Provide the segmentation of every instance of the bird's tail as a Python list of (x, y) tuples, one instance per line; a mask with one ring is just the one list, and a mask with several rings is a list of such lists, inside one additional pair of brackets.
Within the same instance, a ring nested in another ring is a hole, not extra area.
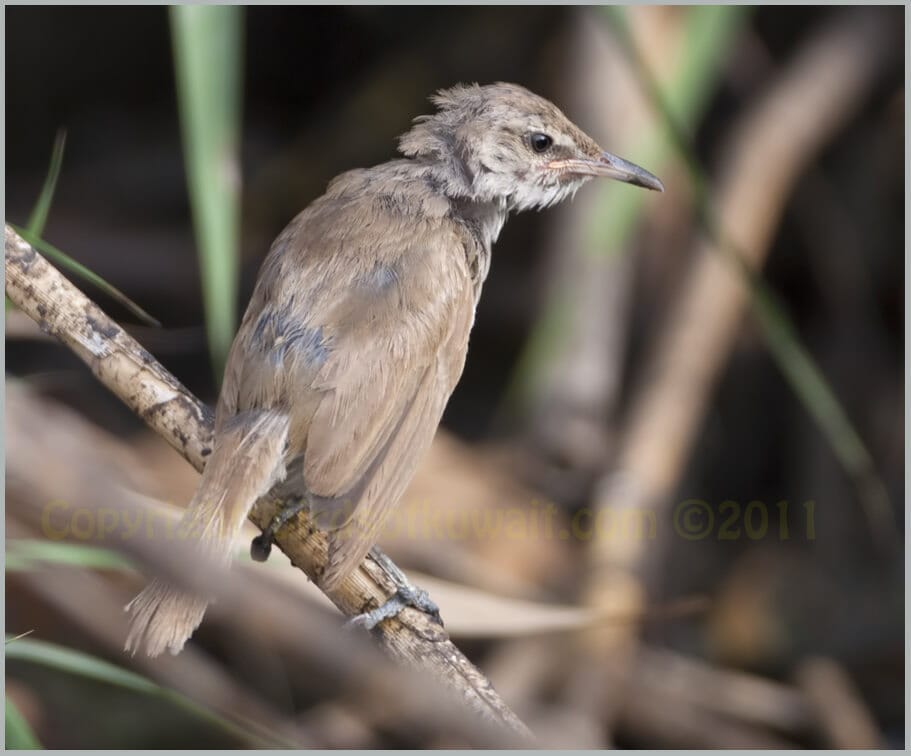
[[(288, 428), (288, 416), (277, 412), (262, 411), (239, 414), (219, 434), (197, 490), (181, 520), (177, 532), (181, 537), (199, 546), (199, 551), (217, 567), (225, 567), (230, 563), (233, 543), (254, 503), (285, 476), (284, 454)], [(167, 649), (173, 654), (178, 653), (201, 622), (209, 599), (170, 584), (160, 579), (155, 579), (127, 605), (126, 610), (131, 613), (131, 625), (125, 646), (126, 651), (133, 653), (144, 647), (149, 656), (157, 656)]]

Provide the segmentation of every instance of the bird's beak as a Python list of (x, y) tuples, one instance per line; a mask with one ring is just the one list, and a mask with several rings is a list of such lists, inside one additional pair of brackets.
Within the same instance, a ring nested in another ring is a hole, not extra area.
[(664, 186), (658, 178), (644, 169), (634, 164), (608, 152), (603, 152), (596, 158), (572, 159), (553, 161), (549, 166), (555, 169), (560, 169), (581, 176), (606, 177), (660, 192), (664, 192)]

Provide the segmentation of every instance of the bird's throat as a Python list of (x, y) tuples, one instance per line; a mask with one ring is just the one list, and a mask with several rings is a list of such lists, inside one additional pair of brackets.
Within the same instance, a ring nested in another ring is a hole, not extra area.
[(468, 263), (478, 296), (489, 271), (491, 250), (499, 235), (508, 215), (508, 209), (504, 200), (484, 201), (476, 201), (464, 199), (451, 200), (453, 219), (463, 224), (475, 242), (472, 249), (467, 249)]

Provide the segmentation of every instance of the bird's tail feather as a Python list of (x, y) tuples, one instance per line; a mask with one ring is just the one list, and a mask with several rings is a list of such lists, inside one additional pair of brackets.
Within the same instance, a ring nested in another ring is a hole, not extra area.
[[(267, 492), (285, 476), (284, 454), (288, 428), (288, 416), (271, 410), (241, 414), (231, 420), (229, 426), (220, 432), (195, 494), (181, 520), (177, 531), (180, 536), (198, 545), (202, 555), (216, 567), (225, 567), (230, 563), (233, 543), (255, 501)], [(209, 599), (170, 584), (155, 578), (125, 609), (131, 613), (130, 628), (124, 650), (133, 653), (144, 647), (149, 656), (157, 656), (167, 649), (176, 655), (201, 622)]]

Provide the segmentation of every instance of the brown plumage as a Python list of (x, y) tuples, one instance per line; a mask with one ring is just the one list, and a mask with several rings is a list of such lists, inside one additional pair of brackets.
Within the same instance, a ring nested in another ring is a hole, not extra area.
[[(586, 180), (599, 174), (654, 188), (662, 188), (651, 174), (604, 152), (549, 102), (514, 84), (459, 86), (436, 94), (437, 114), (420, 118), (399, 143), (405, 158), (343, 174), (332, 181), (326, 192), (293, 220), (273, 243), (230, 353), (217, 409), (214, 450), (181, 525), (215, 561), (229, 562), (230, 546), (254, 502), (281, 481), (282, 491), (305, 496), (318, 526), (330, 531), (329, 561), (320, 583), (331, 590), (361, 562), (410, 481), (437, 428), (445, 406), (461, 374), (478, 297), (489, 266), (490, 250), (510, 210), (544, 207), (572, 194)], [(126, 649), (178, 652), (202, 619), (207, 600), (154, 580), (129, 606), (133, 622)]]

